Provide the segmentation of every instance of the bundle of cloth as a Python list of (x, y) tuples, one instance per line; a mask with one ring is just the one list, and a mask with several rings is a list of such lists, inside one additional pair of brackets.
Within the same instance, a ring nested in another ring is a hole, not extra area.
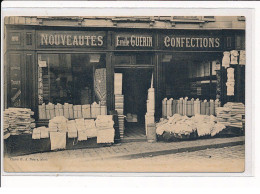
[(97, 130), (97, 143), (114, 143), (114, 139), (115, 133), (113, 117), (112, 115), (98, 115), (96, 120), (95, 122)]
[(168, 132), (174, 134), (176, 134), (179, 138), (183, 135), (187, 136), (195, 132), (197, 132), (198, 136), (205, 136), (207, 135), (214, 136), (224, 129), (225, 129), (225, 125), (221, 124), (222, 123), (217, 123), (217, 119), (213, 115), (207, 116), (209, 115), (200, 115), (196, 114), (196, 115), (190, 118), (186, 116), (183, 116), (178, 114), (174, 114), (172, 117), (168, 117), (168, 119), (161, 119), (161, 121), (160, 122), (156, 124), (156, 133), (161, 136), (164, 132)]
[(34, 113), (31, 109), (23, 108), (9, 108), (4, 111), (4, 136), (7, 137), (10, 135), (30, 134), (32, 133), (32, 130), (35, 126), (35, 119), (34, 119), (31, 117), (35, 114)]

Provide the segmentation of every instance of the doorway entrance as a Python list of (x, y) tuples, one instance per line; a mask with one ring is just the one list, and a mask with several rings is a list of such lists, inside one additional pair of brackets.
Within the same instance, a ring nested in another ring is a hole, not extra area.
[(125, 139), (130, 138), (138, 139), (139, 138), (145, 138), (145, 115), (147, 110), (146, 105), (148, 91), (149, 87), (150, 89), (153, 70), (153, 68), (128, 67), (126, 68), (115, 68), (115, 73), (122, 73), (122, 92), (124, 96), (124, 115), (126, 116), (125, 125), (125, 133), (124, 135)]

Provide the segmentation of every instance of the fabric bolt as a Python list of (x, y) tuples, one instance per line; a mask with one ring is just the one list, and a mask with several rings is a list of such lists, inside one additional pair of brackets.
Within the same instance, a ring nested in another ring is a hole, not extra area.
[(115, 132), (114, 128), (110, 128), (112, 129), (98, 130), (97, 135), (97, 143), (114, 143), (114, 140)]
[(85, 118), (91, 118), (91, 105), (89, 104), (85, 105), (82, 105), (82, 117)]

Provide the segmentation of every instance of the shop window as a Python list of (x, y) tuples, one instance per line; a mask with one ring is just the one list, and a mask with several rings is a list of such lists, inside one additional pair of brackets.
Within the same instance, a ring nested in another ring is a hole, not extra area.
[(62, 103), (60, 104), (68, 103), (81, 105), (94, 103), (94, 101), (99, 102), (106, 103), (106, 75), (105, 54), (38, 54), (38, 88), (39, 104), (52, 102), (53, 104)]
[[(220, 65), (218, 57), (213, 54), (209, 58), (209, 54), (205, 55), (201, 54), (192, 55), (189, 53), (180, 53), (177, 55), (172, 55), (172, 58), (168, 54), (162, 56), (162, 64), (164, 68), (165, 88), (165, 97), (177, 99), (183, 97), (194, 98), (198, 98), (202, 100), (207, 99), (207, 100), (216, 98), (216, 72)], [(206, 60), (200, 60), (204, 58)]]

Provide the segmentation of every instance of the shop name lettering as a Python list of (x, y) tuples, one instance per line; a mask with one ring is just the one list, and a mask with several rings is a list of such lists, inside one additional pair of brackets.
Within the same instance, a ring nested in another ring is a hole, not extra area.
[(153, 47), (152, 38), (151, 36), (136, 36), (126, 37), (120, 36), (116, 36), (116, 46), (122, 46), (126, 47), (130, 46), (135, 47)]
[(216, 48), (220, 47), (220, 38), (208, 38), (210, 37), (199, 38), (193, 37), (195, 38), (181, 37), (173, 37), (165, 36), (164, 39), (164, 46), (168, 48), (206, 48)]
[(103, 40), (103, 36), (98, 36), (90, 35), (92, 36), (76, 35), (68, 35), (54, 34), (56, 35), (48, 34), (41, 34), (41, 45), (52, 45), (75, 46), (85, 46), (83, 45), (90, 46), (103, 46), (104, 42)]

